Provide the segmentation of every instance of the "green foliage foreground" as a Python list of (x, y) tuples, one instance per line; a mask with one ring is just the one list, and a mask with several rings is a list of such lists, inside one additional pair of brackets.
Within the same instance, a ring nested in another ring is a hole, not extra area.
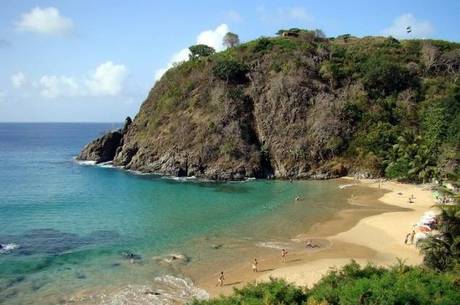
[(252, 283), (241, 289), (236, 289), (231, 296), (222, 297), (207, 301), (194, 301), (192, 305), (271, 305), (286, 304), (329, 305), (382, 304), (388, 305), (405, 304), (430, 304), (449, 305), (459, 304), (460, 296), (460, 282), (458, 276), (446, 273), (439, 273), (420, 267), (410, 267), (400, 264), (388, 269), (369, 265), (361, 268), (356, 262), (352, 262), (340, 270), (333, 270), (311, 289), (303, 289), (278, 279), (273, 279), (268, 282), (257, 284)]

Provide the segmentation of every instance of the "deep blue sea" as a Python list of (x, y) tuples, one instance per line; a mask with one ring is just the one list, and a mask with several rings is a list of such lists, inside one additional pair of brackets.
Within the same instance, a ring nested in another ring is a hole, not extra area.
[[(185, 255), (188, 259), (179, 262), (184, 265), (209, 263), (209, 268), (213, 268), (213, 264), (232, 263), (241, 258), (241, 251), (286, 241), (318, 221), (326, 219), (346, 205), (346, 200), (339, 196), (338, 181), (295, 182), (258, 180), (242, 182), (216, 183), (178, 180), (150, 175), (141, 175), (105, 166), (86, 166), (75, 162), (74, 158), (85, 144), (109, 130), (116, 128), (120, 124), (30, 123), (0, 123), (0, 244), (4, 245), (0, 252), (0, 304), (122, 304), (126, 294), (157, 285), (169, 290), (180, 289), (183, 298), (206, 294), (185, 277), (193, 278), (193, 274), (186, 274), (167, 259), (171, 253)], [(147, 304), (153, 300), (140, 299), (132, 304)], [(296, 196), (303, 197), (302, 205), (293, 203)], [(158, 300), (157, 304), (167, 303), (172, 300)]]

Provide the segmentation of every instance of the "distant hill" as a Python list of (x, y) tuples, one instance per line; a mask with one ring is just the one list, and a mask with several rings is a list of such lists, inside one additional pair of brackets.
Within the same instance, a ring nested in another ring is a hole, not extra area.
[(212, 55), (198, 57), (177, 65), (169, 70), (155, 85), (132, 122), (116, 135), (111, 134), (86, 146), (78, 158), (105, 161), (113, 159), (114, 164), (138, 171), (177, 176), (191, 176), (219, 180), (237, 180), (249, 177), (308, 178), (324, 179), (350, 174), (365, 177), (386, 177), (415, 181), (423, 181), (435, 177), (459, 179), (460, 169), (460, 44), (435, 40), (397, 40), (393, 38), (375, 37), (356, 38), (349, 35), (343, 35), (336, 38), (322, 38), (312, 31), (301, 31), (294, 35), (289, 35), (257, 39)]

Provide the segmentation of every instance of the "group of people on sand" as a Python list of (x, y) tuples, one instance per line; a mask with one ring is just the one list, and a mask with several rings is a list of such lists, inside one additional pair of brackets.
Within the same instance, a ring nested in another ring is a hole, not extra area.
[(408, 199), (408, 201), (410, 204), (415, 203), (415, 197), (412, 193), (411, 195)]
[[(217, 282), (216, 287), (220, 287), (224, 286), (224, 279), (225, 281), (224, 273), (222, 270), (219, 274)], [(285, 248), (281, 249), (281, 260), (282, 264), (287, 262), (287, 258), (288, 252)], [(255, 257), (252, 263), (252, 271), (255, 273), (259, 272), (258, 265), (258, 261)], [(308, 240), (306, 244), (306, 248), (318, 248), (319, 246), (315, 244), (310, 240)]]
[[(224, 278), (224, 273), (222, 270), (219, 274), (217, 282), (216, 287), (220, 287), (224, 286), (225, 276)], [(288, 252), (287, 250), (283, 248), (281, 251), (281, 259), (282, 263), (286, 263), (287, 256)], [(252, 271), (256, 273), (257, 272), (259, 272), (258, 266), (258, 262), (257, 258), (254, 258), (252, 265)]]

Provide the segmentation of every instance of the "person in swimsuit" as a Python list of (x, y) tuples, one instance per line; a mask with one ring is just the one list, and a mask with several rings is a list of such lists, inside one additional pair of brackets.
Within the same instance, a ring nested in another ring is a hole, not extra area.
[(254, 263), (253, 261), (252, 268), (253, 272), (258, 272), (258, 262), (256, 258), (254, 258)]
[(216, 287), (218, 286), (222, 287), (224, 283), (225, 278), (224, 277), (224, 272), (222, 272), (224, 271), (220, 272), (218, 279), (218, 283), (217, 281)]
[(415, 234), (415, 230), (413, 230), (410, 236), (411, 245), (412, 244), (414, 243)]
[(286, 263), (286, 257), (288, 252), (284, 249), (283, 248), (281, 252), (282, 262), (285, 263)]
[(407, 244), (408, 244), (411, 234), (412, 233), (408, 233), (405, 238), (404, 243)]

